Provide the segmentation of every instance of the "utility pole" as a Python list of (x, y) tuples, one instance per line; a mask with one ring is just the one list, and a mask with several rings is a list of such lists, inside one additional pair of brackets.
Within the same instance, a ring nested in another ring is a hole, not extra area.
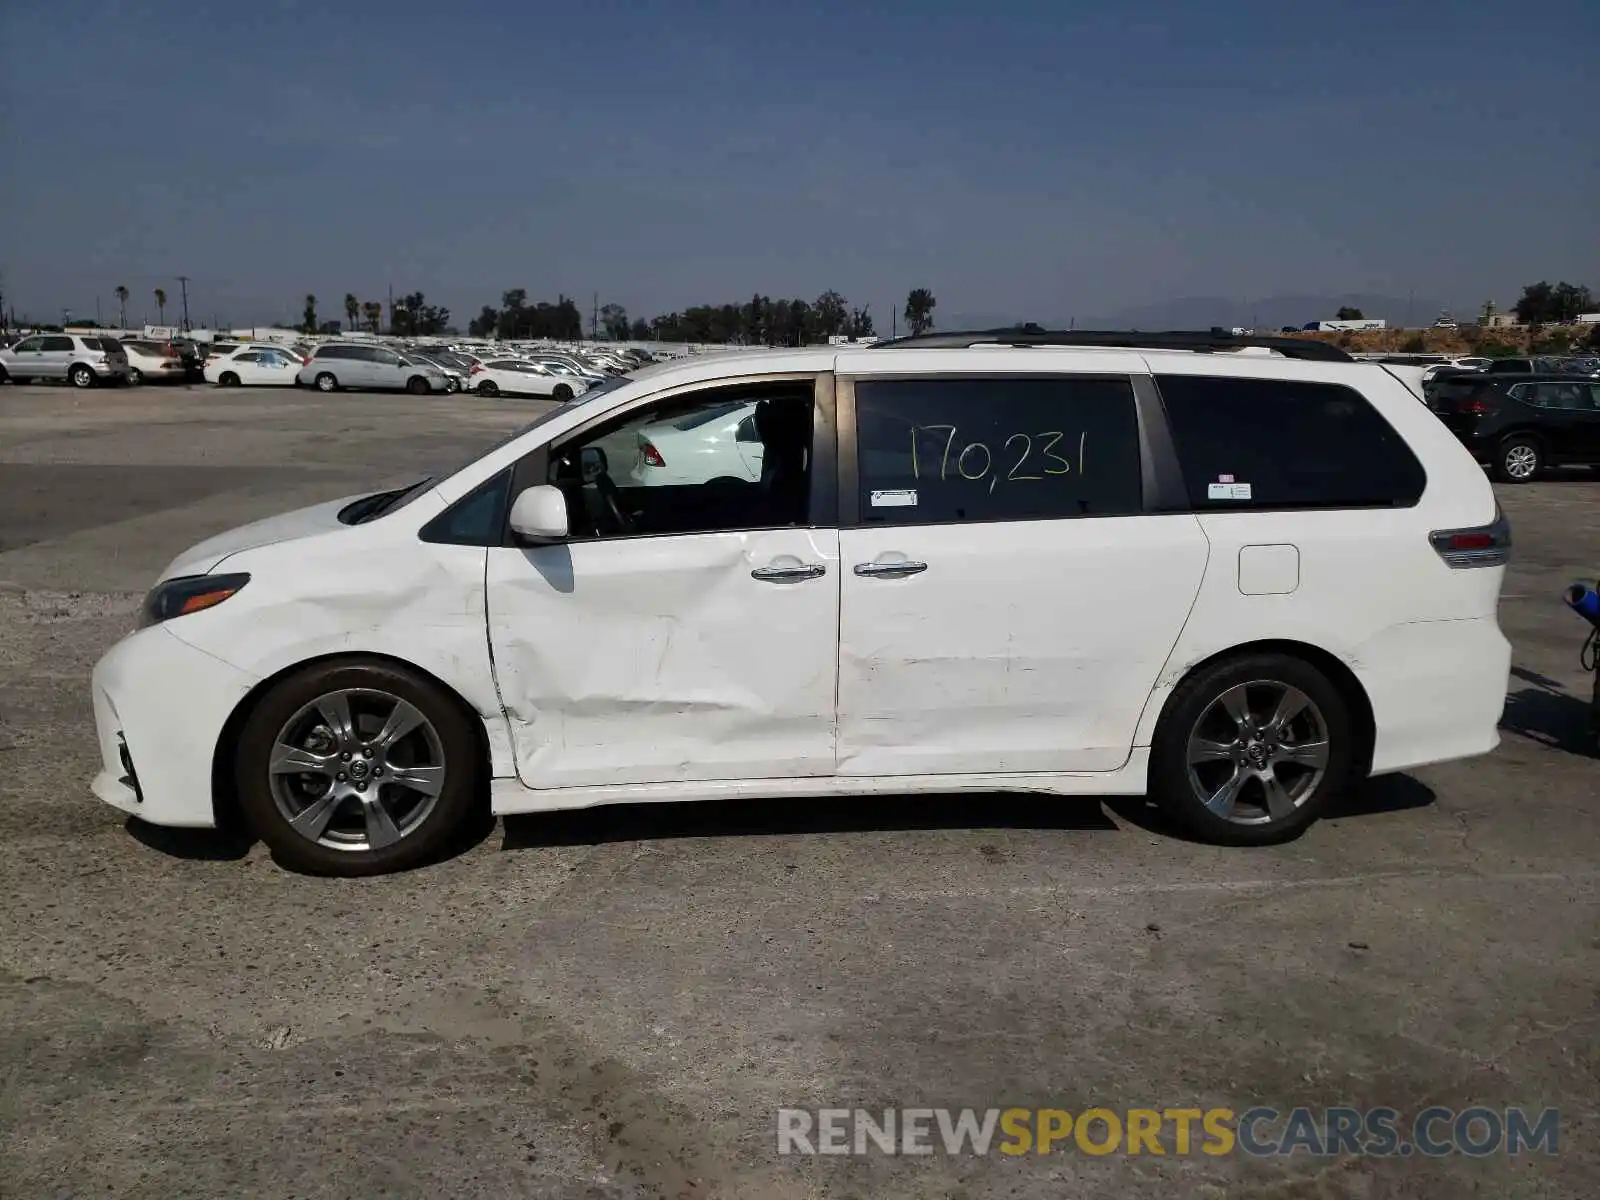
[(394, 309), (393, 290), (392, 283), (388, 287), (389, 328), (392, 335), (394, 322), (393, 319)]
[(591, 340), (598, 341), (598, 294), (596, 291), (593, 296), (592, 322), (591, 325)]
[(190, 322), (187, 304), (187, 284), (190, 278), (186, 276), (179, 276), (182, 298), (182, 330), (187, 333), (190, 329)]

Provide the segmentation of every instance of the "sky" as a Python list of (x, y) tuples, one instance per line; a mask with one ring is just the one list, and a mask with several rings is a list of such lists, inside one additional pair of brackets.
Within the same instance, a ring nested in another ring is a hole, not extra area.
[(1508, 306), (1526, 282), (1562, 277), (1600, 289), (1600, 5), (1593, 0), (1297, 3), (1172, 0), (871, 0), (500, 3), (391, 0), (379, 7), (267, 0), (212, 5), (164, 0), (7, 0), (0, 8), (0, 277), (7, 307), (42, 319), (115, 313), (114, 287), (131, 288), (130, 318), (154, 320), (154, 287), (175, 298), (186, 274), (193, 322), (297, 320), (308, 291), (335, 317), (347, 291), (369, 300), (418, 290), (465, 321), (508, 289), (620, 304), (634, 317), (761, 294), (811, 298), (832, 287), (887, 322), (913, 286), (932, 289), (943, 328), (969, 317), (1058, 321), (1180, 298), (1363, 293), (1440, 296), (1473, 312), (1487, 298)]

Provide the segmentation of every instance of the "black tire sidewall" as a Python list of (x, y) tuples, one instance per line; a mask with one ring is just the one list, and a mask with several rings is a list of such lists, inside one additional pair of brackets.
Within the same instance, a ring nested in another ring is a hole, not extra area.
[(496, 397), (499, 393), (499, 387), (492, 381), (483, 381), (476, 390), (481, 394)]
[(73, 368), (69, 374), (69, 381), (74, 387), (85, 389), (93, 387), (96, 381), (92, 369), (80, 365)]
[(553, 393), (554, 399), (563, 403), (569, 402), (573, 397), (572, 389), (566, 385), (562, 384), (556, 386)]
[[(235, 752), (234, 775), (240, 809), (252, 832), (271, 848), (280, 864), (303, 873), (352, 877), (388, 873), (428, 863), (448, 853), (480, 803), (479, 782), (483, 769), (477, 737), (459, 703), (437, 683), (394, 664), (345, 660), (312, 666), (279, 682), (257, 702), (241, 729)], [(434, 808), (422, 826), (392, 846), (379, 851), (343, 852), (315, 844), (292, 829), (276, 808), (268, 781), (267, 764), (273, 742), (283, 725), (299, 709), (322, 694), (346, 688), (366, 688), (386, 691), (413, 704), (434, 724), (444, 749), (447, 779)]]
[[(1497, 463), (1497, 472), (1504, 481), (1517, 484), (1530, 482), (1536, 479), (1544, 468), (1543, 449), (1535, 438), (1523, 436), (1513, 436), (1501, 442)], [(1527, 447), (1535, 454), (1535, 469), (1528, 476), (1514, 477), (1506, 468), (1506, 460), (1511, 451), (1518, 447)]]
[[(1346, 698), (1321, 670), (1302, 659), (1286, 654), (1262, 653), (1227, 658), (1202, 669), (1183, 682), (1168, 701), (1153, 740), (1149, 777), (1151, 798), (1174, 820), (1201, 841), (1227, 845), (1269, 845), (1293, 839), (1311, 824), (1359, 780), (1359, 748), (1355, 721)], [(1239, 825), (1214, 815), (1194, 793), (1188, 780), (1187, 744), (1190, 733), (1204, 710), (1226, 690), (1239, 682), (1272, 681), (1288, 684), (1304, 692), (1320, 710), (1327, 726), (1330, 754), (1326, 771), (1316, 793), (1287, 819), (1260, 825)]]
[(406, 390), (412, 394), (417, 395), (429, 394), (432, 390), (426, 379), (420, 376), (413, 376), (407, 380)]
[(219, 386), (230, 387), (236, 387), (240, 386), (240, 381), (238, 376), (230, 371), (222, 375), (219, 379)]

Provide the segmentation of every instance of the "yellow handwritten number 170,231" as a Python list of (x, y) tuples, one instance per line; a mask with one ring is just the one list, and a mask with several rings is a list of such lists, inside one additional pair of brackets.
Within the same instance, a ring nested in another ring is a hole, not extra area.
[[(939, 466), (939, 480), (948, 480), (952, 465), (960, 478), (971, 482), (989, 478), (989, 491), (993, 492), (999, 482), (1039, 481), (1051, 476), (1063, 476), (1073, 473), (1072, 461), (1055, 449), (1065, 435), (1063, 431), (1046, 431), (1034, 434), (1018, 432), (1007, 436), (1000, 453), (1001, 461), (997, 467), (994, 454), (986, 442), (976, 441), (967, 444), (951, 459), (957, 442), (957, 427), (953, 425), (929, 425), (911, 428), (911, 454), (914, 480), (921, 480), (918, 440), (924, 432), (943, 431), (946, 435)], [(1080, 433), (1078, 452), (1077, 473), (1083, 473), (1086, 433)], [(1027, 470), (1036, 445), (1039, 450), (1038, 473)]]

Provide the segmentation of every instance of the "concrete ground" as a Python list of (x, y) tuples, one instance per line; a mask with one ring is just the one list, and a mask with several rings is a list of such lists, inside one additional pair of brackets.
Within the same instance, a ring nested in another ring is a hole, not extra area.
[[(1598, 1195), (1600, 763), (1583, 752), (1582, 624), (1556, 598), (1569, 578), (1600, 573), (1600, 484), (1588, 476), (1502, 490), (1518, 538), (1501, 617), (1517, 651), (1503, 746), (1491, 757), (1380, 781), (1293, 845), (1258, 851), (1207, 848), (1178, 839), (1138, 805), (1011, 798), (646, 807), (515, 819), (451, 862), (401, 876), (352, 883), (287, 875), (258, 847), (131, 824), (88, 793), (96, 762), (87, 685), (92, 662), (129, 627), (140, 596), (167, 558), (202, 536), (273, 511), (413, 478), (533, 416), (526, 402), (191, 389), (94, 392), (8, 387), (0, 391), (0, 1188), (4, 1196), (519, 1197), (1542, 1197)], [(774, 1140), (777, 1107), (930, 1106), (1162, 1107), (1515, 1105), (1562, 1110), (1556, 1157), (1336, 1159), (1181, 1156), (779, 1157)]]

